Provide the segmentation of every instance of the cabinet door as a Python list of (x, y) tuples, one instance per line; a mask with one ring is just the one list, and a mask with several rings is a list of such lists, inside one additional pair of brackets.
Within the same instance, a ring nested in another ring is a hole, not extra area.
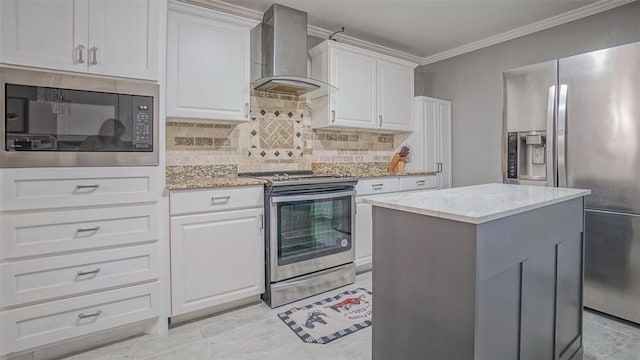
[(264, 291), (264, 243), (262, 226), (263, 216), (263, 209), (245, 210), (171, 217), (171, 255), (172, 315), (174, 316), (260, 294)]
[(370, 267), (372, 260), (372, 205), (365, 203), (359, 202), (357, 203), (355, 244), (356, 262), (356, 267), (361, 267), (365, 266)]
[(1, 0), (0, 5), (1, 38), (0, 53), (0, 61), (4, 63), (72, 71), (86, 71), (86, 61), (88, 33), (87, 0), (59, 0), (55, 1), (45, 0), (26, 1), (20, 0)]
[[(422, 127), (422, 142), (424, 147), (421, 155), (423, 156), (423, 169), (426, 171), (436, 171), (438, 167), (437, 163), (439, 162), (438, 155), (439, 136), (438, 131), (438, 102), (436, 99), (428, 98), (423, 98), (421, 101), (421, 119), (420, 119)], [(440, 186), (440, 180), (436, 186)]]
[(224, 120), (233, 121), (247, 121), (249, 114), (249, 79), (250, 63), (249, 50), (250, 26), (223, 21), (225, 16), (219, 15), (213, 18), (181, 13), (169, 12), (167, 56), (167, 117), (177, 117)]
[(89, 45), (87, 50), (88, 66), (89, 72), (99, 74), (157, 80), (158, 76), (158, 59), (160, 2), (153, 0), (89, 0)]
[(437, 162), (439, 162), (441, 171), (438, 175), (438, 188), (448, 188), (452, 186), (452, 182), (451, 178), (452, 174), (451, 169), (452, 164), (451, 155), (451, 102), (438, 99), (436, 113), (437, 117), (436, 128), (437, 158)]
[(365, 55), (340, 49), (330, 49), (330, 83), (340, 89), (332, 95), (330, 115), (331, 125), (338, 126), (373, 129), (377, 128), (376, 99), (376, 59)]
[(383, 60), (378, 60), (377, 73), (377, 85), (378, 127), (386, 130), (405, 131), (409, 132), (413, 130), (413, 120), (412, 113), (414, 93), (414, 72), (413, 68), (404, 64)]

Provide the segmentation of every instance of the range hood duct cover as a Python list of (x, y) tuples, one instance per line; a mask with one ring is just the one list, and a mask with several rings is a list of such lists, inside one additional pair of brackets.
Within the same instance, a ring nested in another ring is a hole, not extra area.
[(252, 61), (252, 88), (258, 91), (269, 92), (299, 96), (303, 95), (309, 98), (315, 98), (327, 95), (337, 89), (329, 84), (307, 77), (307, 13), (302, 11), (278, 4), (273, 4), (264, 14), (262, 23), (256, 26), (251, 33), (252, 49), (251, 57)]

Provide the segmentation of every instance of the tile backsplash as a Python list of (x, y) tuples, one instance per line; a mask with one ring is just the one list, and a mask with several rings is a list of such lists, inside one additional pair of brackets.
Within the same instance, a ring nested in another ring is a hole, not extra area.
[(237, 125), (228, 125), (174, 118), (167, 119), (167, 166), (186, 165), (237, 165), (237, 172), (312, 170), (312, 163), (343, 163), (388, 162), (395, 152), (394, 135), (356, 131), (311, 130), (310, 109), (305, 101), (292, 96), (252, 93), (250, 118), (248, 122)]

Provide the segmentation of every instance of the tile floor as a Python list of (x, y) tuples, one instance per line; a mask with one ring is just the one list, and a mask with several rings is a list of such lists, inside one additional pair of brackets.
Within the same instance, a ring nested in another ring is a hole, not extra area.
[[(293, 306), (302, 306), (314, 301), (326, 298), (327, 294), (318, 296), (273, 310), (261, 303), (216, 316), (178, 326), (170, 330), (168, 337), (162, 337), (147, 335), (127, 340), (67, 358), (69, 360), (170, 360), (204, 360), (213, 359), (236, 360), (255, 359), (264, 360), (345, 359), (354, 360), (371, 358), (371, 327), (324, 345), (305, 344), (279, 320), (276, 314), (286, 310)], [(585, 312), (584, 335), (585, 351), (584, 360), (640, 360), (640, 327), (620, 322), (593, 312)], [(332, 291), (331, 295), (357, 287), (371, 288), (371, 272), (358, 275), (356, 284)]]

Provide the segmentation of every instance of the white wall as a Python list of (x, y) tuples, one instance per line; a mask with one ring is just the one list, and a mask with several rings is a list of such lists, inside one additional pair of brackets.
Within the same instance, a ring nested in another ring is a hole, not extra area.
[(503, 71), (548, 60), (564, 57), (632, 42), (640, 41), (640, 2), (635, 2), (630, 4), (566, 24), (436, 63), (420, 67), (416, 71), (416, 94), (451, 100), (453, 105), (453, 185), (458, 186), (490, 182), (501, 182), (501, 158), (502, 84), (501, 75)]

